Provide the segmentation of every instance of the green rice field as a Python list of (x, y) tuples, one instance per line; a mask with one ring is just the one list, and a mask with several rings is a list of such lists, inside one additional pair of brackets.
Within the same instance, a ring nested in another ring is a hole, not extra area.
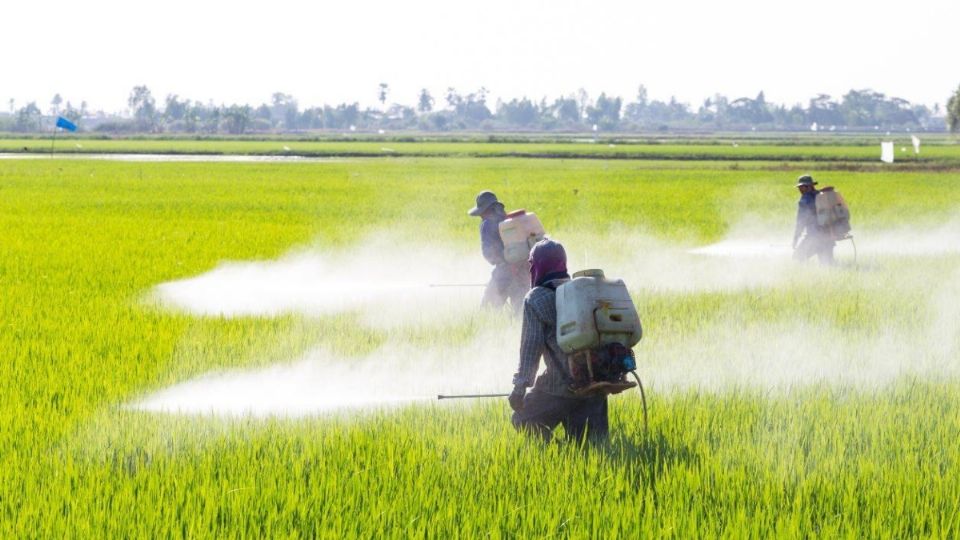
[[(879, 147), (795, 145), (533, 143), (61, 140), (62, 150), (92, 152), (284, 154), (341, 157), (311, 162), (149, 162), (33, 157), (0, 159), (0, 537), (238, 538), (651, 538), (896, 538), (960, 536), (960, 171), (960, 147), (946, 139), (904, 159), (948, 164), (941, 168), (849, 166), (879, 159)], [(429, 317), (434, 304), (389, 300), (315, 312), (199, 314), (171, 308), (152, 295), (158, 285), (203, 275), (229, 261), (270, 265), (294, 253), (342, 255), (378, 279), (415, 278), (420, 250), (456, 259), (455, 284), (488, 272), (478, 248), (477, 221), (465, 214), (482, 189), (492, 189), (511, 206), (535, 210), (552, 236), (567, 245), (572, 270), (598, 265), (626, 279), (646, 329), (637, 355), (649, 397), (649, 430), (644, 429), (639, 392), (610, 398), (611, 436), (608, 444), (579, 446), (559, 436), (546, 445), (513, 431), (506, 399), (448, 403), (430, 399), (435, 389), (509, 392), (519, 320), (478, 309), (480, 289), (457, 289), (448, 315)], [(388, 406), (360, 406), (297, 415), (193, 414), (145, 410), (135, 404), (170, 386), (219, 373), (277, 373), (320, 349), (318, 392), (376, 388), (382, 394), (424, 392), (423, 398)], [(793, 264), (788, 256), (751, 258), (733, 248), (746, 244), (789, 248), (797, 197), (794, 181), (803, 171), (841, 190), (851, 205), (858, 252), (841, 242), (838, 268)], [(0, 140), (0, 152), (49, 150), (46, 140)], [(370, 372), (326, 371), (324, 361), (375, 363)], [(716, 256), (689, 253), (705, 246), (733, 246)], [(390, 324), (371, 322), (376, 314), (390, 313)], [(373, 241), (374, 255), (356, 254)]]
[(97, 139), (60, 136), (57, 142), (47, 138), (0, 139), (0, 153), (48, 153), (52, 151), (64, 154), (111, 153), (205, 154), (209, 155), (230, 154), (275, 156), (336, 157), (409, 156), (582, 158), (680, 160), (773, 161), (880, 162), (880, 140), (894, 140), (896, 160), (916, 164), (938, 165), (960, 163), (960, 144), (953, 138), (942, 135), (922, 135), (921, 153), (915, 155), (909, 132), (894, 135), (852, 136), (794, 137), (770, 142), (762, 138), (732, 135), (714, 139), (699, 138), (685, 141), (670, 139), (621, 140), (607, 136), (594, 139), (589, 136), (550, 141), (519, 137), (504, 142), (494, 136), (492, 143), (478, 138), (455, 139), (441, 138), (419, 141), (411, 137), (385, 138), (362, 137), (340, 140), (256, 139)]

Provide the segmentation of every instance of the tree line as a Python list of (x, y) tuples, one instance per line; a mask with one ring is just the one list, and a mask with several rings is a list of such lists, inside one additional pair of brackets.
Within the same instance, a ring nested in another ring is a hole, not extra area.
[[(525, 97), (491, 103), (486, 88), (464, 94), (451, 87), (439, 99), (423, 88), (414, 106), (389, 102), (389, 84), (380, 83), (377, 94), (380, 107), (361, 107), (357, 102), (301, 108), (295, 97), (277, 91), (268, 102), (255, 106), (245, 104), (219, 105), (190, 100), (171, 93), (159, 104), (147, 86), (134, 86), (128, 98), (129, 116), (91, 116), (84, 101), (77, 108), (56, 93), (50, 104), (49, 114), (67, 117), (86, 131), (110, 133), (161, 133), (232, 134), (321, 130), (524, 131), (569, 131), (766, 130), (856, 130), (895, 129), (960, 131), (960, 88), (951, 96), (944, 111), (871, 90), (851, 90), (838, 98), (821, 93), (804, 103), (789, 106), (769, 102), (762, 91), (755, 96), (732, 99), (717, 93), (695, 107), (672, 98), (668, 102), (649, 98), (646, 87), (640, 86), (632, 101), (602, 93), (594, 99), (584, 90), (565, 96), (535, 100)], [(0, 130), (20, 132), (43, 131), (45, 115), (34, 101), (16, 110), (10, 100), (10, 114), (0, 118)]]

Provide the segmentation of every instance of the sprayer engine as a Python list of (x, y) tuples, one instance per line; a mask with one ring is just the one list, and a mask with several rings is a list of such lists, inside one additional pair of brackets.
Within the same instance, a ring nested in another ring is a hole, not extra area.
[(633, 350), (619, 343), (610, 343), (597, 348), (569, 355), (568, 359), (570, 372), (573, 380), (571, 390), (577, 394), (589, 394), (597, 392), (616, 394), (634, 386), (632, 382), (626, 381), (626, 375), (636, 369), (636, 362)]

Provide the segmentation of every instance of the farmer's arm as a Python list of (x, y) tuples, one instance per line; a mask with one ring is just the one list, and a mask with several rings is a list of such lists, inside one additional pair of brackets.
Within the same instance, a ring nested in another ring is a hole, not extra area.
[(796, 247), (798, 239), (803, 231), (804, 226), (803, 215), (804, 210), (802, 204), (798, 204), (795, 228), (792, 245)]
[(482, 220), (480, 230), (482, 253), (485, 259), (492, 265), (496, 265), (504, 262), (503, 252), (504, 246), (499, 231), (499, 224), (492, 220)]
[(518, 368), (513, 380), (514, 386), (520, 386), (529, 387), (533, 385), (538, 369), (544, 342), (545, 331), (543, 322), (535, 308), (532, 296), (528, 296), (524, 303), (524, 310), (520, 349), (520, 356)]

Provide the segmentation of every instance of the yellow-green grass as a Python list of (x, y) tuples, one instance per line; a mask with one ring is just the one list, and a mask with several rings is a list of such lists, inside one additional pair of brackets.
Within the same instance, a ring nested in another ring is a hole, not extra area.
[[(821, 385), (773, 393), (749, 387), (718, 392), (689, 389), (651, 394), (651, 433), (642, 432), (639, 398), (624, 395), (611, 403), (613, 438), (607, 447), (542, 446), (512, 431), (504, 401), (456, 409), (425, 404), (397, 410), (300, 419), (205, 419), (138, 412), (122, 407), (147, 392), (220, 368), (262, 366), (289, 361), (314, 346), (328, 347), (347, 357), (367, 354), (406, 329), (380, 330), (357, 324), (356, 315), (202, 318), (162, 310), (141, 298), (154, 284), (205, 272), (223, 260), (267, 260), (297, 248), (342, 249), (385, 228), (401, 240), (458, 246), (476, 244), (476, 222), (464, 214), (484, 187), (536, 211), (550, 231), (602, 236), (629, 229), (689, 247), (720, 239), (747, 214), (771, 226), (789, 228), (795, 206), (794, 174), (772, 169), (736, 170), (718, 166), (652, 169), (630, 161), (421, 158), (292, 164), (127, 163), (59, 160), (0, 160), (0, 535), (7, 537), (190, 536), (342, 537), (749, 536), (945, 537), (960, 534), (960, 385), (948, 377), (908, 376), (892, 385), (847, 388)], [(700, 349), (708, 360), (715, 342), (689, 343), (726, 327), (763, 352), (763, 341), (749, 341), (750, 329), (764, 323), (825, 325), (865, 342), (890, 333), (919, 335), (932, 321), (928, 292), (958, 272), (956, 255), (868, 260), (860, 271), (810, 272), (810, 282), (793, 279), (772, 290), (654, 292), (632, 283), (648, 333), (640, 359), (654, 365), (680, 348)], [(959, 177), (951, 172), (833, 172), (827, 176), (855, 206), (857, 227), (933, 226), (953, 218)], [(467, 342), (488, 318), (478, 316), (440, 328), (450, 340)], [(421, 341), (437, 328), (413, 329), (410, 341)], [(918, 341), (918, 362), (935, 354)]]

